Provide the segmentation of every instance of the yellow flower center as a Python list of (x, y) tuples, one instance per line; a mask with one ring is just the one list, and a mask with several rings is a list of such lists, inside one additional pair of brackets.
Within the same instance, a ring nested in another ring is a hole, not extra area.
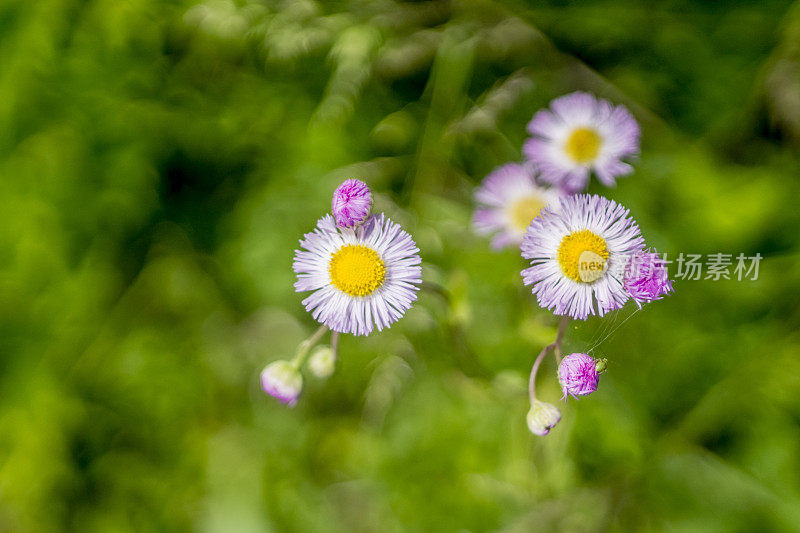
[(559, 245), (557, 257), (560, 267), (565, 276), (577, 282), (591, 283), (604, 275), (609, 255), (606, 240), (587, 229), (583, 229), (572, 233), (564, 237)]
[(595, 130), (588, 128), (576, 128), (566, 140), (565, 151), (576, 163), (586, 163), (595, 159), (599, 152), (601, 144), (601, 139)]
[(384, 263), (375, 250), (363, 245), (345, 245), (330, 256), (329, 271), (331, 281), (336, 288), (351, 296), (367, 296), (381, 286), (384, 281), (386, 271)]
[(540, 212), (546, 205), (541, 199), (535, 196), (528, 196), (520, 199), (509, 206), (508, 213), (511, 224), (516, 228), (524, 232), (531, 222)]

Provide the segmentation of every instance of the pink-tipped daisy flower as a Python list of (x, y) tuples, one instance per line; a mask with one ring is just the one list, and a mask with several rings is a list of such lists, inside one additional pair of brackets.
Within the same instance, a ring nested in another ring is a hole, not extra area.
[(296, 251), (293, 266), (298, 279), (294, 286), (298, 292), (313, 291), (302, 303), (317, 321), (336, 332), (367, 336), (376, 328), (380, 331), (400, 319), (416, 300), (421, 278), (421, 262), (419, 250), (409, 234), (382, 214), (370, 216), (362, 225), (352, 228), (337, 228), (333, 216), (327, 215), (320, 219), (315, 230), (305, 235), (300, 242), (301, 249)]
[(527, 128), (532, 137), (525, 142), (523, 149), (525, 156), (536, 165), (544, 181), (560, 187), (571, 194), (585, 189), (592, 170), (602, 184), (613, 187), (616, 177), (630, 174), (633, 169), (625, 160), (638, 154), (640, 142), (640, 127), (631, 114), (623, 105), (614, 105), (585, 92), (576, 92), (553, 100), (548, 109), (541, 110), (536, 113)]
[(532, 171), (522, 164), (510, 163), (497, 168), (486, 177), (480, 187), (475, 190), (474, 197), (478, 206), (473, 217), (473, 226), (479, 235), (492, 235), (491, 246), (497, 250), (509, 246), (519, 246), (527, 228), (533, 219), (547, 206), (557, 206), (559, 199), (564, 195), (558, 190), (539, 186), (535, 184)]
[(567, 315), (584, 321), (590, 314), (602, 316), (611, 310), (621, 308), (630, 297), (623, 287), (623, 275), (627, 257), (643, 249), (644, 242), (637, 224), (630, 216), (627, 208), (603, 197), (580, 194), (561, 199), (559, 211), (552, 211), (548, 208), (530, 224), (521, 245), (522, 256), (531, 261), (531, 266), (522, 271), (524, 285), (531, 286), (540, 306), (551, 310), (557, 315)]

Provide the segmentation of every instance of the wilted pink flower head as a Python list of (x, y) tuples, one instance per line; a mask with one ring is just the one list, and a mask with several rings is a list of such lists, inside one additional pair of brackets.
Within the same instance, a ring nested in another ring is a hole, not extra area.
[(295, 405), (302, 390), (303, 384), (302, 376), (298, 370), (291, 362), (284, 360), (280, 360), (272, 363), (265, 367), (261, 374), (261, 385), (264, 392), (290, 407)]
[(672, 282), (669, 278), (667, 268), (664, 262), (653, 249), (634, 254), (627, 266), (624, 276), (624, 288), (641, 309), (641, 304), (660, 299), (665, 295), (673, 291)]
[(343, 228), (352, 228), (361, 224), (366, 220), (372, 207), (372, 195), (367, 185), (361, 181), (356, 179), (348, 179), (341, 184), (335, 191), (333, 195), (332, 206), (332, 211), (338, 227)]
[(564, 396), (564, 399), (571, 394), (574, 397), (587, 395), (593, 392), (597, 389), (599, 378), (599, 374), (597, 370), (597, 363), (594, 358), (584, 353), (572, 353), (564, 358), (561, 363), (558, 370), (558, 375)]

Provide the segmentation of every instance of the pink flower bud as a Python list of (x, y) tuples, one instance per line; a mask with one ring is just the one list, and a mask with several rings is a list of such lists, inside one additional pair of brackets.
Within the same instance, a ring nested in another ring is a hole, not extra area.
[(599, 378), (599, 374), (597, 368), (597, 362), (590, 356), (584, 353), (572, 353), (564, 358), (561, 363), (558, 370), (558, 375), (564, 396), (564, 399), (571, 394), (574, 397), (587, 395), (593, 392), (597, 389)]
[(303, 384), (302, 376), (298, 370), (291, 362), (284, 360), (280, 360), (272, 363), (265, 367), (261, 374), (261, 385), (264, 392), (290, 407), (295, 405), (302, 390)]
[(348, 179), (341, 184), (335, 191), (333, 195), (332, 206), (332, 210), (338, 227), (345, 228), (351, 228), (361, 224), (368, 218), (372, 205), (372, 196), (370, 191), (366, 184), (359, 180), (355, 179)]

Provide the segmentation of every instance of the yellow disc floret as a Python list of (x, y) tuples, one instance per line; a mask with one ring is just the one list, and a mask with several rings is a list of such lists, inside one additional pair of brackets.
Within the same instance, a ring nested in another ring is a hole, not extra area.
[(336, 288), (351, 296), (368, 296), (383, 284), (386, 272), (385, 265), (375, 250), (363, 245), (345, 245), (330, 256), (329, 271), (331, 281)]
[(540, 212), (546, 205), (538, 196), (528, 196), (520, 199), (510, 205), (508, 211), (508, 215), (512, 225), (521, 231), (525, 231), (531, 222)]
[(565, 149), (567, 155), (577, 163), (587, 163), (595, 159), (599, 152), (601, 144), (601, 139), (595, 130), (588, 128), (577, 128), (571, 133), (566, 142)]
[(558, 262), (563, 274), (574, 281), (588, 283), (594, 281), (604, 274), (609, 254), (607, 244), (604, 239), (587, 229), (577, 231), (565, 236), (560, 243), (557, 255)]

